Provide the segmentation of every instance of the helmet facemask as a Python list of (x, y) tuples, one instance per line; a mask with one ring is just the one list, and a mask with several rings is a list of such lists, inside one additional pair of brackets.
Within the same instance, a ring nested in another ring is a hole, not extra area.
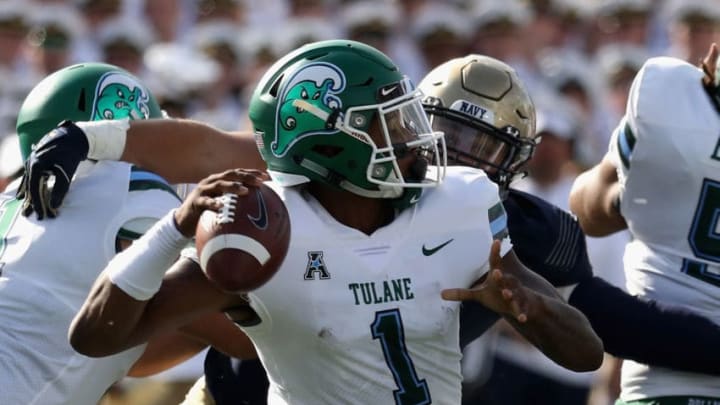
[(432, 128), (445, 133), (446, 153), (447, 163), (451, 165), (459, 165), (479, 168), (485, 171), (492, 180), (503, 188), (507, 188), (510, 182), (519, 177), (524, 177), (523, 166), (531, 157), (537, 144), (534, 140), (518, 137), (516, 128), (509, 126), (502, 128), (496, 128), (489, 124), (460, 112), (437, 106), (426, 104), (425, 110), (429, 116)]

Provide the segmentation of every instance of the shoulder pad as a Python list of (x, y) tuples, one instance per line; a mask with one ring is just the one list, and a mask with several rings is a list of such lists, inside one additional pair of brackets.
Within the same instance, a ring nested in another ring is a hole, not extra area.
[(156, 190), (164, 191), (169, 193), (179, 200), (181, 200), (177, 194), (176, 189), (165, 180), (165, 179), (158, 175), (149, 171), (142, 169), (136, 166), (132, 166), (129, 183), (129, 191)]

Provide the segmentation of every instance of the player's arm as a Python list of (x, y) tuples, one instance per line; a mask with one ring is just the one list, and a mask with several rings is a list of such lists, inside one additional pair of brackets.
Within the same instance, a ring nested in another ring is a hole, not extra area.
[(207, 279), (194, 261), (184, 258), (172, 264), (193, 233), (201, 213), (207, 209), (218, 211), (222, 204), (214, 198), (227, 192), (243, 195), (248, 193), (247, 187), (260, 185), (265, 177), (259, 177), (253, 172), (229, 171), (203, 179), (178, 209), (168, 214), (128, 248), (113, 258), (99, 277), (82, 307), (71, 324), (70, 333), (70, 342), (77, 351), (90, 356), (104, 356), (115, 353), (148, 341), (153, 336), (173, 331), (204, 316), (248, 304), (242, 295), (224, 293)]
[(179, 332), (170, 332), (170, 333), (159, 335), (152, 338), (148, 343), (141, 357), (136, 361), (128, 372), (128, 376), (137, 378), (150, 376), (166, 370), (187, 360), (200, 352), (208, 346), (205, 342), (199, 340)]
[(174, 119), (156, 119), (131, 121), (126, 137), (125, 145), (119, 160), (131, 162), (159, 174), (172, 183), (195, 183), (206, 176), (231, 168), (240, 167), (253, 169), (265, 169), (265, 163), (261, 158), (251, 132), (231, 132), (223, 131), (198, 121)]
[(627, 228), (626, 223), (620, 212), (621, 185), (618, 180), (617, 171), (609, 155), (606, 155), (600, 163), (577, 177), (571, 190), (570, 197), (570, 208), (577, 217), (581, 227), (587, 235), (596, 237), (605, 236)]
[(512, 251), (500, 258), (500, 241), (494, 241), (490, 256), (490, 271), (471, 289), (449, 289), (442, 292), (443, 298), (456, 301), (475, 300), (500, 314), (506, 319), (524, 336), (550, 358), (560, 365), (574, 371), (588, 371), (597, 369), (601, 365), (603, 357), (603, 346), (601, 340), (592, 329), (587, 319), (577, 310), (566, 304), (557, 294), (550, 284), (529, 270), (520, 262)]
[(244, 360), (257, 358), (257, 353), (250, 339), (231, 321), (222, 313), (212, 313), (178, 329), (178, 331), (154, 336), (148, 343), (142, 356), (133, 365), (128, 375), (132, 377), (143, 377), (159, 373), (185, 361), (192, 357), (209, 346), (214, 346), (220, 351), (230, 356)]
[(630, 359), (646, 364), (692, 372), (720, 375), (720, 351), (717, 346), (720, 339), (720, 325), (687, 309), (667, 305), (654, 301), (645, 301), (629, 294), (597, 277), (581, 281), (573, 290), (568, 302), (586, 315), (594, 329), (602, 339), (607, 352), (617, 357)]
[(187, 120), (165, 119), (136, 121), (118, 120), (108, 120), (74, 123), (66, 121), (42, 138), (28, 157), (22, 182), (17, 192), (17, 197), (24, 201), (22, 213), (26, 216), (36, 212), (38, 219), (55, 216), (69, 188), (70, 184), (80, 162), (86, 159), (103, 160), (116, 160), (125, 159), (160, 175), (172, 183), (195, 183), (209, 174), (236, 167), (264, 169), (265, 165), (260, 156), (251, 133), (226, 132), (196, 121)]

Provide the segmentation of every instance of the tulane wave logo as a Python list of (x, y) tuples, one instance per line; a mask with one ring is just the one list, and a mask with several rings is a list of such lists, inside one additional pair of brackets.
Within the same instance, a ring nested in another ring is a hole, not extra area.
[(345, 88), (346, 80), (342, 71), (336, 66), (322, 62), (318, 62), (305, 66), (288, 79), (287, 83), (280, 92), (276, 120), (279, 124), (276, 128), (275, 138), (271, 145), (271, 150), (275, 156), (283, 156), (292, 144), (307, 136), (335, 134), (338, 130), (326, 128), (325, 120), (316, 114), (310, 112), (294, 103), (297, 100), (302, 100), (328, 115), (337, 109), (342, 109), (341, 101), (338, 96)]
[(118, 72), (104, 74), (98, 82), (95, 92), (95, 96), (92, 116), (90, 120), (105, 120), (122, 119), (127, 118), (133, 120), (149, 118), (150, 113), (148, 105), (149, 95), (145, 88), (139, 84), (136, 80), (129, 76)]

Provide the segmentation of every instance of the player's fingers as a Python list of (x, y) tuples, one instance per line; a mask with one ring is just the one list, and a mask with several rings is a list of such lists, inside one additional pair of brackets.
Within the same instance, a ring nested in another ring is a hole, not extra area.
[(50, 178), (51, 174), (49, 172), (45, 172), (41, 178), (39, 185), (38, 194), (39, 198), (36, 200), (35, 209), (38, 214), (38, 219), (40, 220), (46, 217), (50, 217), (49, 210), (50, 195), (50, 191), (48, 187), (48, 182)]
[(510, 311), (514, 318), (520, 322), (525, 322), (527, 319), (527, 302), (521, 284), (515, 280), (506, 280), (511, 282), (506, 283), (505, 287), (503, 287), (502, 292), (503, 297), (509, 307)]
[(25, 197), (28, 195), (26, 191), (28, 184), (28, 178), (27, 174), (23, 174), (20, 185), (16, 191), (16, 199), (21, 200), (25, 200)]
[(473, 299), (474, 295), (473, 290), (461, 288), (452, 288), (450, 289), (445, 289), (441, 291), (441, 296), (444, 300), (453, 301), (464, 301)]
[(500, 255), (501, 243), (499, 240), (493, 240), (490, 253), (489, 260), (490, 269), (502, 269), (502, 259)]
[(69, 189), (71, 180), (63, 168), (58, 165), (54, 165), (52, 172), (55, 177), (55, 180), (50, 197), (49, 206), (50, 211), (52, 211), (52, 217), (54, 217), (58, 207), (60, 207)]
[(206, 183), (212, 183), (221, 180), (228, 180), (242, 183), (248, 186), (258, 187), (265, 181), (269, 179), (268, 175), (265, 173), (257, 170), (239, 169), (232, 169), (208, 176), (205, 180)]
[(196, 209), (197, 207), (200, 211), (207, 210), (211, 210), (216, 212), (222, 209), (224, 205), (223, 201), (219, 198), (212, 197), (208, 196), (201, 196), (196, 198), (193, 204)]

